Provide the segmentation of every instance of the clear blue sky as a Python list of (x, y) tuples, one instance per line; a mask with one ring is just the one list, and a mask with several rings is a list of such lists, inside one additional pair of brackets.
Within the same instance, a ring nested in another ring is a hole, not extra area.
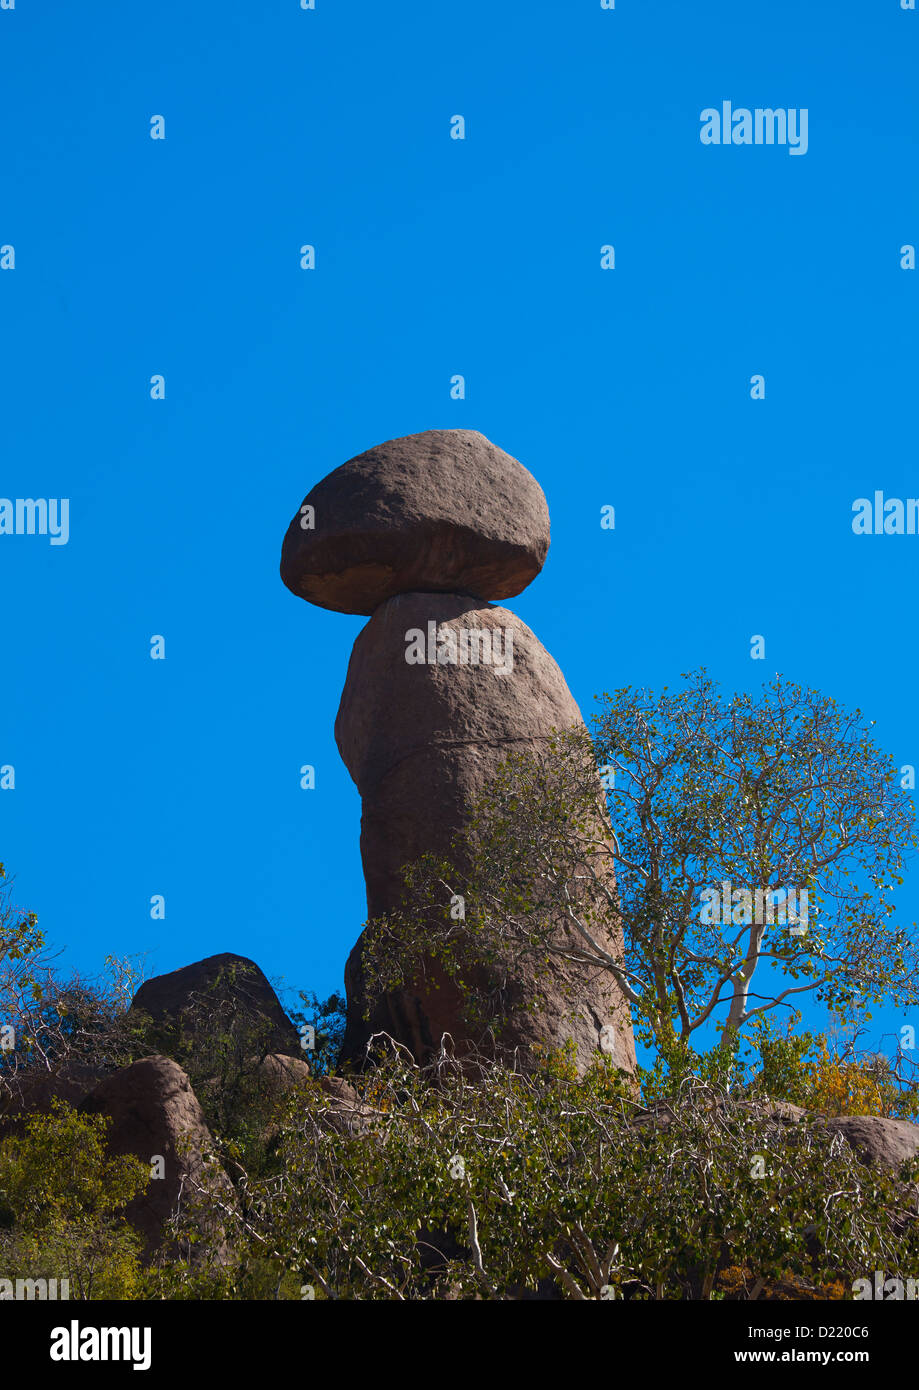
[[(161, 0), (157, 5), (22, 0), (0, 14), (0, 244), (15, 245), (15, 271), (0, 272), (0, 495), (70, 499), (70, 543), (0, 535), (3, 677), (0, 687), (0, 763), (16, 766), (16, 790), (0, 793), (0, 856), (67, 963), (94, 972), (107, 952), (147, 952), (153, 974), (225, 949), (252, 955), (269, 974), (328, 993), (364, 920), (358, 800), (331, 732), (352, 643), (363, 620), (313, 609), (286, 591), (277, 574), (282, 536), (305, 491), (333, 467), (380, 440), (433, 427), (476, 427), (527, 465), (548, 494), (554, 539), (543, 575), (510, 605), (553, 652), (585, 712), (597, 691), (632, 682), (658, 686), (703, 663), (730, 689), (754, 687), (778, 670), (865, 711), (898, 764), (918, 764), (916, 578), (919, 537), (854, 537), (850, 509), (856, 496), (916, 496), (917, 273), (900, 270), (900, 245), (919, 242), (919, 15), (890, 0), (618, 0), (613, 12), (593, 0), (317, 0), (314, 12), (291, 0)], [(727, 99), (737, 107), (808, 108), (809, 149), (703, 146), (699, 113)], [(903, 901), (910, 919), (919, 909), (918, 869)], [(299, 269), (301, 244), (316, 245), (316, 270)], [(317, 789), (299, 789), (302, 763), (316, 765)], [(766, 661), (749, 659), (751, 635), (766, 637)], [(151, 895), (166, 896), (166, 920), (150, 920)], [(152, 635), (166, 637), (166, 661), (149, 659)], [(616, 506), (616, 531), (600, 529), (602, 505)], [(600, 270), (603, 244), (616, 246), (616, 270)], [(465, 375), (466, 400), (449, 399), (453, 374)], [(165, 117), (166, 140), (149, 139), (151, 116)], [(149, 398), (155, 373), (166, 376), (166, 400)], [(466, 118), (466, 141), (449, 138), (454, 114)], [(751, 400), (750, 378), (763, 373), (767, 398)]]

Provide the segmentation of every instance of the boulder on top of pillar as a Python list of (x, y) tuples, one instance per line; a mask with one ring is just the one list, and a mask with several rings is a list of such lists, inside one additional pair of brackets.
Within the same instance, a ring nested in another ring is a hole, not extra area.
[(281, 577), (291, 592), (319, 606), (341, 612), (370, 615), (386, 600), (407, 592), (453, 592), (495, 601), (519, 594), (541, 570), (549, 547), (549, 514), (543, 491), (525, 467), (475, 430), (429, 430), (381, 443), (337, 468), (312, 488), (289, 526), (282, 548)]

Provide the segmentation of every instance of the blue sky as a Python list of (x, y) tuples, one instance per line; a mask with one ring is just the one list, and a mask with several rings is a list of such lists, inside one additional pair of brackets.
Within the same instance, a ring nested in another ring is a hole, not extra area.
[[(777, 671), (864, 710), (898, 764), (917, 763), (915, 585), (919, 537), (852, 535), (854, 498), (919, 496), (915, 459), (916, 274), (900, 269), (900, 245), (919, 242), (916, 87), (919, 17), (892, 0), (622, 1), (472, 0), (466, 3), (264, 0), (163, 0), (155, 6), (22, 1), (0, 12), (0, 243), (15, 246), (15, 270), (0, 273), (0, 495), (70, 499), (70, 540), (0, 535), (4, 673), (0, 688), (0, 764), (16, 766), (16, 790), (0, 793), (0, 856), (67, 963), (92, 973), (107, 953), (147, 952), (151, 974), (227, 949), (253, 956), (268, 974), (324, 994), (335, 988), (364, 916), (357, 797), (331, 732), (352, 643), (363, 621), (299, 603), (277, 577), (281, 538), (304, 493), (333, 467), (383, 439), (434, 427), (476, 427), (533, 471), (547, 492), (554, 538), (544, 573), (511, 606), (551, 650), (586, 713), (596, 692), (629, 683), (659, 686), (703, 664), (729, 689), (757, 687)], [(737, 107), (808, 108), (809, 149), (703, 146), (699, 113), (727, 99)], [(919, 907), (916, 870), (902, 902), (911, 921)], [(299, 269), (301, 244), (316, 245), (316, 270)], [(299, 789), (301, 764), (316, 766), (316, 790)], [(615, 245), (616, 270), (600, 270), (601, 245)], [(166, 661), (149, 659), (152, 635), (166, 637)], [(165, 895), (166, 920), (150, 920), (151, 895)], [(766, 637), (766, 660), (750, 660), (751, 635)], [(615, 531), (600, 529), (602, 505), (616, 506)], [(449, 398), (454, 373), (466, 377), (466, 400)], [(452, 115), (465, 116), (466, 140), (449, 138)], [(150, 400), (152, 375), (165, 376), (166, 399)], [(149, 139), (152, 116), (165, 117), (166, 140)], [(765, 376), (765, 400), (750, 399), (752, 375)]]

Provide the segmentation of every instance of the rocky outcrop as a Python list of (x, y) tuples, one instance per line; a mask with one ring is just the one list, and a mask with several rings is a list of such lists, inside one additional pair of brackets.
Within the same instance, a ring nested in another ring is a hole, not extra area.
[(131, 1010), (146, 1013), (160, 1030), (178, 1030), (193, 1045), (196, 1033), (208, 1031), (210, 1015), (220, 1006), (229, 1007), (237, 1025), (248, 1021), (264, 1049), (297, 1056), (301, 1052), (298, 1034), (285, 1014), (271, 985), (254, 961), (233, 953), (222, 953), (145, 981), (132, 999)]
[[(312, 1086), (324, 1097), (317, 1112), (321, 1122), (337, 1132), (354, 1136), (367, 1134), (371, 1118), (376, 1112), (362, 1100), (355, 1088), (341, 1076), (327, 1076), (313, 1077), (306, 1061), (271, 1053), (259, 1061), (258, 1070), (265, 1092), (279, 1098), (298, 1088)], [(271, 1133), (276, 1135), (279, 1126), (276, 1119), (271, 1125)]]
[[(537, 750), (555, 731), (579, 726), (582, 716), (555, 662), (527, 626), (508, 610), (454, 594), (411, 593), (391, 599), (379, 608), (355, 643), (335, 730), (340, 752), (362, 795), (361, 850), (371, 919), (399, 909), (404, 893), (402, 869), (426, 852), (447, 856), (453, 839), (509, 751)], [(627, 1069), (632, 1063), (631, 1028), (620, 994), (607, 973), (557, 961), (550, 977), (531, 960), (517, 960), (502, 985), (501, 1052), (529, 1057), (536, 1044), (559, 1046), (572, 1039), (582, 1068), (596, 1053), (604, 1026), (614, 1060)], [(447, 1032), (456, 1046), (485, 1045), (485, 1034), (471, 1028), (461, 996), (436, 962), (427, 962), (424, 981), (386, 996), (365, 1020), (361, 941), (345, 967), (350, 1014), (342, 1061), (357, 1062), (371, 1033), (383, 1030), (407, 1045), (418, 1060), (426, 1060)], [(477, 634), (474, 656), (490, 653), (490, 661), (439, 660), (440, 654), (461, 656), (464, 634)], [(406, 661), (412, 642), (423, 642), (424, 661)], [(600, 943), (614, 954), (621, 954), (621, 938), (609, 936)]]
[(841, 1134), (862, 1161), (869, 1166), (896, 1172), (905, 1161), (919, 1159), (919, 1125), (907, 1121), (871, 1116), (850, 1116), (827, 1119), (825, 1123), (829, 1131)]
[(897, 1172), (905, 1162), (919, 1158), (919, 1125), (909, 1121), (873, 1116), (847, 1116), (826, 1118), (792, 1103), (781, 1101), (758, 1101), (750, 1105), (751, 1113), (760, 1118), (776, 1120), (789, 1125), (816, 1124), (834, 1134), (838, 1134), (855, 1152), (858, 1158), (867, 1166)]
[(290, 525), (282, 548), (281, 575), (285, 584), (300, 597), (327, 609), (369, 615), (390, 597), (415, 590), (470, 593), (486, 599), (502, 599), (520, 593), (540, 571), (549, 547), (549, 515), (542, 489), (523, 465), (472, 430), (432, 430), (382, 443), (337, 468), (310, 491)]
[[(559, 669), (528, 627), (506, 609), (463, 596), (414, 593), (391, 599), (380, 607), (355, 641), (335, 727), (338, 749), (362, 796), (361, 849), (371, 918), (395, 908), (402, 890), (401, 868), (425, 851), (444, 852), (465, 819), (470, 802), (480, 793), (509, 749), (536, 745), (556, 729), (578, 725), (582, 717)], [(451, 634), (457, 645), (464, 631), (487, 633), (500, 654), (497, 663), (408, 663), (406, 633), (423, 633), (426, 647), (431, 624), (436, 630), (434, 656)]]
[(269, 1054), (257, 1061), (257, 1069), (261, 1083), (266, 1091), (283, 1094), (298, 1086), (304, 1085), (312, 1080), (310, 1067), (304, 1059), (281, 1054)]
[(110, 1155), (133, 1154), (162, 1177), (152, 1176), (146, 1188), (126, 1208), (126, 1218), (144, 1238), (146, 1258), (153, 1257), (164, 1243), (166, 1223), (182, 1203), (187, 1207), (197, 1186), (206, 1186), (231, 1207), (235, 1201), (232, 1185), (220, 1166), (210, 1158), (213, 1143), (200, 1106), (186, 1074), (177, 1063), (164, 1056), (149, 1056), (105, 1078), (89, 1095), (79, 1108), (86, 1113), (105, 1115), (110, 1121), (106, 1143)]
[[(403, 904), (404, 868), (427, 852), (446, 857), (475, 803), (509, 753), (538, 749), (554, 731), (578, 727), (582, 717), (557, 666), (530, 630), (509, 611), (488, 601), (520, 592), (542, 567), (549, 543), (548, 511), (540, 488), (523, 466), (474, 431), (431, 431), (384, 443), (344, 465), (312, 489), (289, 529), (282, 550), (281, 575), (292, 592), (323, 607), (374, 615), (356, 641), (336, 725), (337, 744), (363, 799), (361, 846), (371, 919), (396, 910)], [(497, 1016), (474, 1027), (460, 993), (436, 961), (429, 960), (410, 984), (375, 1002), (368, 1020), (363, 944), (359, 941), (347, 964), (348, 1022), (342, 1060), (358, 1064), (373, 1031), (386, 1031), (423, 1062), (448, 1033), (455, 1049), (482, 1046), (527, 1062), (536, 1048), (573, 1042), (581, 1070), (602, 1047), (626, 1071), (635, 1061), (628, 1009), (610, 974), (554, 957), (550, 972), (519, 959), (499, 963), (500, 992), (488, 989)], [(621, 939), (613, 929), (601, 946), (621, 957)]]
[(54, 1070), (34, 1069), (14, 1073), (4, 1078), (0, 1090), (0, 1139), (13, 1134), (22, 1134), (28, 1119), (31, 1115), (50, 1113), (55, 1098), (76, 1107), (106, 1074), (102, 1068), (83, 1065), (66, 1064)]
[(373, 1118), (381, 1114), (361, 1098), (355, 1088), (342, 1077), (319, 1077), (317, 1084), (324, 1097), (322, 1119), (325, 1124), (339, 1133), (354, 1137), (364, 1136), (369, 1132)]

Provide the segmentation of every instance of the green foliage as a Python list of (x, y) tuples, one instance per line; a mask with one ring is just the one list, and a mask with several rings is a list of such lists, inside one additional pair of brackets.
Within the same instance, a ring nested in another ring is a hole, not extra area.
[(697, 1082), (727, 1092), (736, 1080), (743, 1064), (739, 1061), (737, 1042), (719, 1045), (705, 1052), (697, 1052), (690, 1043), (671, 1037), (664, 1037), (650, 1067), (637, 1066), (636, 1075), (642, 1100), (649, 1105), (662, 1100), (672, 1100), (679, 1095), (684, 1085)]
[(13, 1026), (16, 1048), (0, 1053), (0, 1098), (14, 1091), (32, 1073), (72, 1073), (82, 1067), (99, 1071), (119, 1069), (152, 1051), (146, 1019), (127, 1010), (138, 974), (132, 961), (107, 957), (102, 975), (91, 980), (74, 973), (66, 978), (41, 954), (24, 963), (0, 963), (0, 1020)]
[(914, 1119), (919, 1113), (919, 1067), (899, 1051), (893, 1058), (857, 1047), (857, 1034), (841, 1044), (824, 1033), (795, 1032), (802, 1016), (795, 1012), (781, 1029), (765, 1015), (754, 1020), (746, 1045), (721, 1045), (701, 1053), (678, 1041), (664, 1042), (650, 1067), (637, 1067), (640, 1094), (646, 1104), (674, 1097), (687, 1079), (695, 1079), (727, 1090), (733, 1088), (754, 1099), (787, 1102), (821, 1116), (871, 1115), (883, 1118)]
[(288, 1010), (288, 1015), (299, 1031), (301, 1025), (311, 1025), (315, 1031), (315, 1048), (304, 1053), (314, 1076), (331, 1075), (336, 1069), (345, 1031), (347, 1001), (341, 993), (334, 992), (321, 1002), (313, 991), (299, 991), (298, 996), (305, 1008)]
[(103, 1117), (82, 1115), (55, 1098), (50, 1113), (30, 1116), (23, 1137), (7, 1137), (0, 1145), (0, 1202), (6, 1230), (0, 1233), (4, 1278), (69, 1278), (72, 1299), (133, 1298), (141, 1287), (140, 1240), (123, 1218), (123, 1207), (145, 1188), (151, 1176), (146, 1166), (133, 1156), (108, 1157), (105, 1150), (106, 1121)]
[(0, 962), (23, 962), (38, 952), (43, 944), (43, 937), (37, 926), (37, 916), (31, 912), (24, 912), (13, 904), (11, 896), (12, 885), (5, 872), (4, 864), (0, 861)]
[[(913, 801), (901, 790), (895, 761), (878, 749), (861, 711), (846, 711), (830, 698), (777, 677), (756, 697), (743, 691), (725, 699), (703, 670), (674, 691), (654, 692), (625, 688), (603, 697), (595, 724), (597, 758), (615, 777), (607, 799), (617, 843), (616, 864), (628, 959), (641, 1000), (637, 1010), (657, 1041), (669, 1027), (684, 1039), (724, 1008), (724, 1040), (792, 995), (807, 991), (841, 1014), (874, 1001), (917, 1003), (917, 930), (895, 924), (894, 892), (915, 842)], [(808, 923), (798, 934), (789, 923), (761, 921), (740, 903), (730, 905), (729, 921), (700, 913), (700, 896), (725, 882), (753, 896), (791, 889), (809, 894)]]
[(919, 1115), (919, 1065), (910, 1062), (899, 1048), (893, 1059), (881, 1053), (859, 1049), (856, 1031), (843, 1043), (824, 1034), (798, 1033), (793, 1031), (801, 1016), (795, 1013), (782, 1031), (761, 1018), (753, 1032), (750, 1052), (760, 1065), (750, 1084), (752, 1090), (771, 1099), (787, 1101), (824, 1116), (865, 1115), (913, 1120)]
[(477, 1074), (445, 1060), (423, 1072), (394, 1050), (361, 1085), (367, 1129), (358, 1135), (335, 1126), (327, 1097), (316, 1087), (292, 1106), (280, 1142), (283, 1166), (272, 1178), (241, 1183), (242, 1212), (231, 1237), (239, 1263), (224, 1274), (224, 1297), (246, 1297), (257, 1281), (275, 1297), (298, 1297), (301, 1284), (311, 1284), (318, 1299), (521, 1298), (554, 1286), (558, 1296), (576, 1298), (709, 1299), (721, 1296), (720, 1274), (742, 1265), (758, 1289), (793, 1278), (804, 1288), (851, 1282), (873, 1268), (909, 1269), (919, 1254), (915, 1215), (894, 1178), (862, 1169), (850, 1150), (818, 1127), (781, 1125), (745, 1099), (698, 1077), (685, 1076), (666, 1101), (643, 1107), (604, 1058), (580, 1084), (571, 1080), (564, 1058), (526, 1076), (482, 1062)]
[[(467, 997), (470, 1021), (497, 1023), (502, 1013), (499, 983), (524, 955), (538, 975), (560, 961), (586, 963), (613, 976), (630, 1005), (638, 1039), (664, 1052), (715, 1024), (728, 1050), (764, 1015), (805, 992), (841, 1015), (877, 1002), (919, 1004), (919, 936), (915, 925), (897, 924), (894, 894), (915, 846), (913, 801), (900, 789), (895, 762), (877, 748), (862, 714), (778, 677), (757, 698), (744, 692), (725, 698), (702, 670), (673, 692), (624, 688), (601, 698), (592, 739), (577, 729), (558, 734), (538, 750), (513, 753), (505, 760), (445, 859), (426, 856), (406, 869), (403, 909), (367, 925), (364, 959), (369, 1008), (376, 997), (409, 981), (435, 978), (433, 962)], [(786, 921), (773, 900), (789, 892), (807, 896), (807, 921)], [(738, 895), (716, 913), (705, 908), (727, 880)], [(600, 791), (598, 766), (603, 769), (608, 789)]]

